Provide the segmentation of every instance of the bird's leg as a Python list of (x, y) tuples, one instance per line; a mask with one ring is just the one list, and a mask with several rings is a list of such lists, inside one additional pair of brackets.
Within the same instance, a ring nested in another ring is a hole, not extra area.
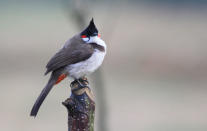
[(83, 78), (76, 79), (72, 82), (70, 86), (73, 87), (75, 87), (72, 85), (77, 84), (76, 88), (75, 88), (71, 90), (76, 91), (83, 88), (88, 87), (88, 83), (89, 84), (86, 77), (81, 77)]
[(84, 76), (80, 78), (81, 81), (86, 87), (89, 83), (86, 77)]
[(74, 87), (72, 86), (77, 82), (76, 78), (72, 83), (71, 81), (70, 87)]
[(76, 79), (76, 80), (80, 86), (80, 88), (84, 88), (86, 86), (82, 84), (81, 79)]
[(72, 86), (71, 86), (72, 88), (75, 83), (76, 84), (77, 84), (76, 88), (73, 88), (72, 91), (73, 92), (74, 92), (85, 87), (81, 82), (79, 79), (75, 79), (71, 84)]

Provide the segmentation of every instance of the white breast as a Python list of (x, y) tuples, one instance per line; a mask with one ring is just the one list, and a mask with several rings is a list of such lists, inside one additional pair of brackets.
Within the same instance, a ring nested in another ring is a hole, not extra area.
[(84, 76), (89, 74), (95, 71), (102, 63), (104, 59), (106, 52), (106, 45), (104, 41), (97, 37), (94, 37), (96, 38), (92, 38), (94, 39), (89, 42), (96, 42), (96, 43), (101, 45), (105, 47), (105, 52), (102, 52), (97, 49), (95, 49), (95, 50), (91, 57), (88, 59), (84, 61), (74, 64), (68, 66), (67, 69), (69, 73), (69, 76), (74, 78), (77, 79)]

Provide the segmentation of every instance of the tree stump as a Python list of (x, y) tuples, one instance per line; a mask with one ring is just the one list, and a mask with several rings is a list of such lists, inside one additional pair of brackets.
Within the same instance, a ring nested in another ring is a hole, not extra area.
[(90, 88), (89, 87), (89, 83), (87, 79), (87, 78), (83, 77), (85, 78), (79, 79), (80, 83), (76, 81), (73, 81), (71, 84), (71, 91), (72, 93), (70, 97), (63, 102), (61, 103), (67, 108), (68, 114), (68, 131), (94, 131), (94, 122), (95, 106), (94, 97), (92, 92)]

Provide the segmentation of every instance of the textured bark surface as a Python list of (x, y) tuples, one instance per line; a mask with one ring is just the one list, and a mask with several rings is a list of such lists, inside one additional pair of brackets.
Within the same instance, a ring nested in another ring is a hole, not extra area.
[(79, 85), (81, 84), (76, 81), (73, 81), (71, 84), (71, 89), (72, 93), (70, 97), (62, 103), (67, 109), (68, 113), (68, 131), (94, 131), (94, 122), (95, 106), (94, 97), (92, 92), (89, 87), (89, 84), (86, 78), (84, 78), (80, 80), (82, 86)]

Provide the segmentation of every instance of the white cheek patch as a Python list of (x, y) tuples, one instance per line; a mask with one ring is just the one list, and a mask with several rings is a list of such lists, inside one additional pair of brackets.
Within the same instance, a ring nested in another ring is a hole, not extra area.
[(90, 40), (86, 43), (97, 43), (99, 45), (103, 46), (105, 49), (106, 51), (106, 45), (104, 41), (100, 38), (97, 36), (92, 36), (94, 37), (90, 37)]
[(88, 42), (89, 40), (89, 38), (87, 36), (86, 38), (82, 38), (83, 41)]

